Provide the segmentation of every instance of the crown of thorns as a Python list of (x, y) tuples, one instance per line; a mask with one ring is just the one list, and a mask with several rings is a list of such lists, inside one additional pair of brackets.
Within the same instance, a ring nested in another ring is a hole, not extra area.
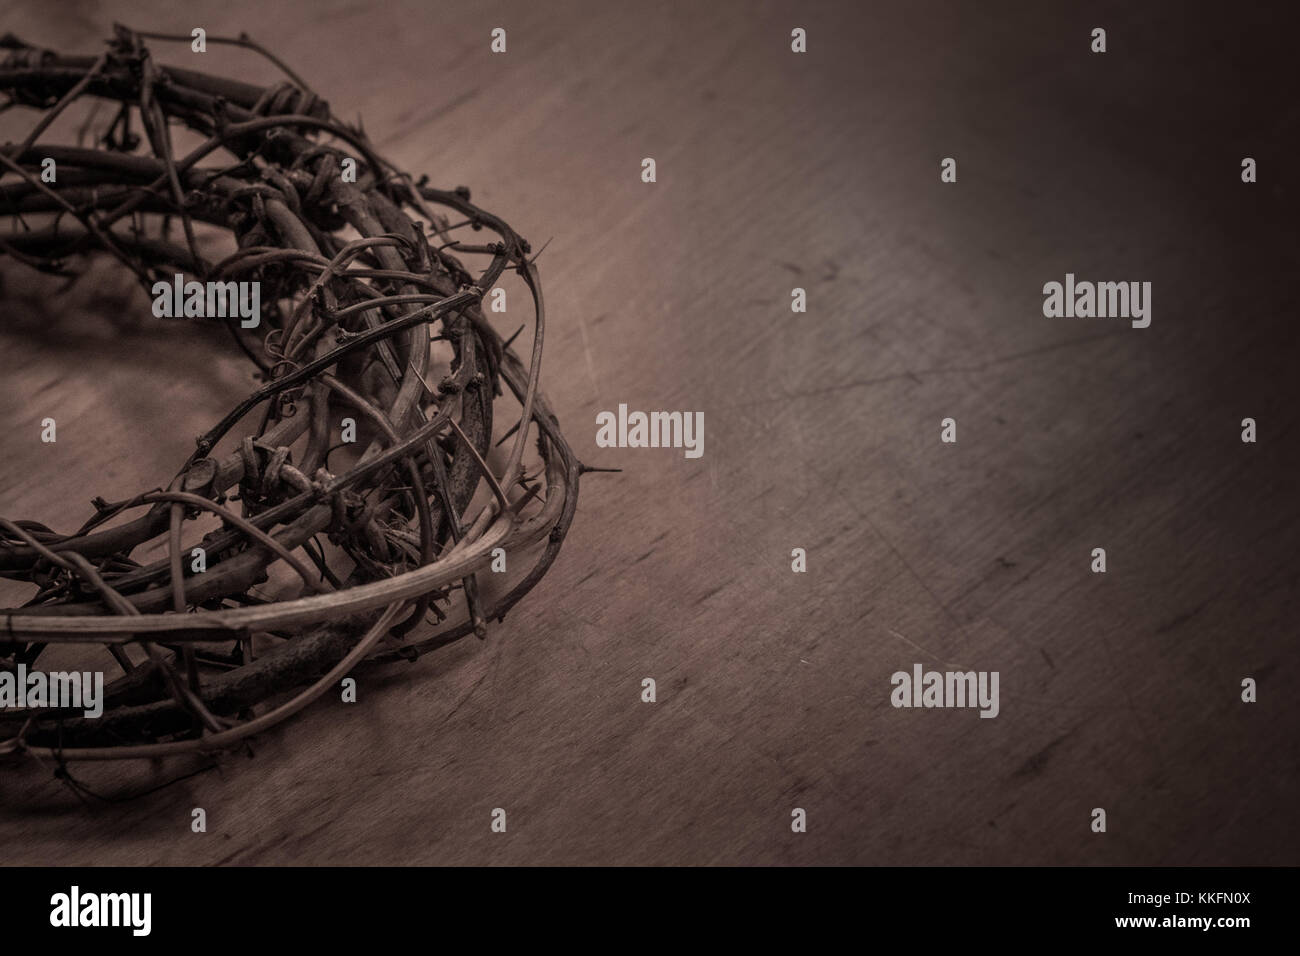
[[(122, 501), (93, 500), (94, 514), (71, 535), (34, 522), (0, 517), (0, 573), (39, 588), (24, 606), (0, 611), (0, 669), (31, 668), (50, 646), (72, 643), (100, 647), (115, 659), (101, 717), (44, 709), (0, 711), (0, 752), (74, 759), (151, 757), (222, 750), (290, 716), (363, 662), (413, 659), (500, 619), (550, 568), (573, 518), (582, 470), (538, 386), (544, 327), (543, 295), (529, 245), (504, 221), (472, 204), (468, 189), (434, 189), (379, 157), (360, 128), (341, 123), (304, 81), (247, 37), (206, 39), (256, 49), (288, 77), (271, 88), (157, 64), (144, 42), (184, 39), (118, 28), (101, 57), (66, 56), (0, 37), (0, 89), (13, 105), (37, 110), (38, 120), (23, 142), (0, 148), (3, 206), (15, 227), (0, 237), (0, 252), (39, 270), (75, 276), (91, 254), (113, 255), (151, 289), (181, 273), (206, 283), (260, 282), (262, 317), (255, 329), (230, 316), (222, 321), (265, 382), (198, 439), (196, 449), (167, 484)], [(483, 317), (480, 300), (509, 269), (531, 293), (531, 356), (523, 362)], [(74, 102), (87, 97), (113, 106), (117, 118), (92, 147), (44, 144), (41, 136)], [(536, 564), (487, 607), (474, 577), (500, 554), (528, 554)], [(331, 436), (344, 410), (371, 436), (337, 473), (330, 471)], [(286, 567), (302, 579), (301, 594), (270, 600), (257, 589)], [(166, 542), (166, 558), (142, 564), (131, 553), (153, 539)], [(172, 133), (181, 125), (203, 141), (181, 156)], [(496, 242), (465, 243), (453, 237), (464, 229), (495, 234)], [(234, 249), (216, 262), (203, 255), (215, 236)], [(446, 375), (430, 384), (437, 348), (446, 351)], [(188, 562), (195, 546), (209, 557), (198, 574)], [(421, 623), (432, 624), (433, 636), (405, 638)], [(56, 181), (43, 181), (42, 162), (57, 163)], [(494, 416), (503, 436), (492, 450)]]

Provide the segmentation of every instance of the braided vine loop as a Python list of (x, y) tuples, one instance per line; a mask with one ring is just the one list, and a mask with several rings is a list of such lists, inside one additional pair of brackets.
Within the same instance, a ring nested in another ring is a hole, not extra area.
[[(39, 271), (75, 276), (93, 254), (115, 257), (156, 297), (252, 287), (259, 291), (261, 314), (249, 322), (225, 309), (193, 320), (222, 323), (263, 384), (197, 439), (194, 452), (165, 483), (115, 503), (95, 497), (93, 512), (75, 533), (59, 533), (37, 522), (0, 517), (0, 574), (38, 589), (24, 606), (0, 610), (0, 670), (32, 669), (53, 645), (97, 646), (115, 658), (100, 717), (40, 709), (0, 710), (0, 752), (68, 760), (149, 757), (223, 750), (293, 714), (360, 664), (416, 657), (500, 621), (549, 569), (573, 520), (581, 469), (538, 385), (545, 318), (540, 280), (528, 243), (505, 222), (472, 204), (468, 189), (434, 189), (380, 156), (360, 128), (340, 122), (304, 81), (247, 37), (207, 39), (263, 52), (287, 77), (269, 88), (156, 63), (146, 41), (191, 40), (118, 28), (100, 57), (68, 56), (0, 37), (0, 93), (38, 118), (24, 140), (0, 148), (0, 211), (13, 226), (0, 234), (0, 253)], [(532, 346), (523, 360), (485, 319), (481, 300), (508, 272), (518, 275), (531, 298)], [(117, 111), (91, 145), (47, 143), (56, 119), (84, 101)], [(476, 574), (509, 554), (533, 565), (491, 601), (480, 592)], [(146, 564), (131, 556), (155, 538), (165, 542), (167, 556)], [(336, 441), (345, 414), (358, 438), (352, 445)], [(467, 229), (492, 241), (464, 242)]]

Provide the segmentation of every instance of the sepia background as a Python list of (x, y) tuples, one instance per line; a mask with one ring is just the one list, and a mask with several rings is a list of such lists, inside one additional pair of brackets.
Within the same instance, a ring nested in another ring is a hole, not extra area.
[[(291, 65), (398, 165), (444, 188), (463, 184), (538, 247), (549, 312), (542, 380), (571, 443), (586, 464), (624, 469), (584, 479), (576, 521), (553, 571), (487, 638), (361, 676), (358, 705), (324, 701), (212, 769), (132, 800), (82, 802), (36, 763), (0, 766), (0, 856), (6, 864), (1297, 864), (1298, 607), (1296, 153), (1300, 117), (1283, 5), (961, 3), (301, 2), (137, 3), (12, 0), (0, 6), (0, 30), (67, 53), (98, 53), (116, 20), (140, 30), (252, 35)], [(0, 305), (0, 513), (75, 529), (94, 494), (123, 497), (170, 477), (199, 434), (255, 384), (222, 338), (200, 347), (147, 316), (104, 322), (122, 300), (108, 287), (66, 304), (8, 263)], [(1000, 671), (1001, 714), (891, 708), (889, 675), (913, 666)], [(1042, 317), (1042, 285), (1070, 272), (1081, 279), (1152, 281), (1152, 324)], [(704, 452), (595, 448), (595, 414), (628, 407), (705, 412)], [(276, 72), (246, 51), (151, 44), (159, 61), (269, 83)], [(183, 765), (85, 767), (95, 792), (120, 796), (180, 776)], [(37, 441), (43, 416), (59, 421), (57, 446)], [(507, 28), (508, 53), (490, 54), (489, 32)], [(1088, 52), (1094, 26), (1107, 28), (1108, 53)], [(808, 54), (790, 53), (792, 27), (807, 29)], [(957, 159), (958, 183), (939, 182), (941, 158)], [(1089, 573), (1092, 548), (1107, 549), (1108, 573)], [(1259, 703), (1240, 702), (1242, 678), (1259, 681)], [(1258, 160), (1259, 183), (1240, 182), (1244, 156)], [(207, 810), (208, 833), (190, 833), (191, 808)], [(1258, 444), (1239, 441), (1245, 416), (1258, 420)], [(957, 420), (958, 443), (939, 442), (942, 418)], [(808, 549), (808, 573), (791, 573), (793, 547)], [(1092, 808), (1107, 809), (1108, 833), (1090, 832)], [(642, 678), (658, 681), (658, 703), (640, 702)], [(642, 157), (656, 159), (658, 183), (640, 182)], [(791, 313), (792, 288), (807, 290), (808, 313)], [(489, 832), (495, 807), (507, 809), (508, 833)], [(807, 809), (807, 833), (790, 832), (794, 807)]]

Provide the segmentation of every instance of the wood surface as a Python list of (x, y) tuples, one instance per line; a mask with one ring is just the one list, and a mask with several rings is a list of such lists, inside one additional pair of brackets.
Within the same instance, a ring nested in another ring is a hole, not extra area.
[[(1267, 8), (1134, 4), (439, 2), (13, 3), (3, 9), (3, 30), (65, 52), (97, 53), (115, 20), (143, 30), (251, 34), (291, 64), (398, 164), (446, 188), (462, 184), (539, 247), (549, 315), (542, 380), (574, 449), (586, 463), (624, 471), (584, 477), (576, 522), (553, 570), (500, 627), (418, 662), (364, 672), (357, 705), (325, 700), (212, 770), (127, 802), (80, 801), (43, 766), (5, 766), (0, 777), (0, 861), (9, 864), (918, 864), (1295, 864), (1297, 860), (1297, 331), (1294, 57)], [(0, 316), (0, 513), (75, 529), (94, 494), (125, 496), (170, 477), (197, 435), (253, 386), (246, 365), (216, 338), (204, 349), (143, 317), (121, 326), (62, 309), (28, 273), (6, 266)], [(913, 666), (1000, 671), (1001, 715), (890, 707), (890, 674)], [(1084, 279), (1152, 281), (1152, 324), (1043, 317), (1041, 285), (1070, 271)], [(595, 447), (595, 414), (623, 403), (634, 409), (704, 411), (704, 453)], [(275, 73), (246, 52), (155, 45), (159, 60), (267, 83)], [(178, 776), (181, 764), (73, 767), (105, 796)], [(60, 421), (57, 446), (37, 441), (44, 415)], [(1091, 27), (1108, 28), (1109, 52), (1089, 53)], [(791, 27), (808, 29), (808, 54), (790, 53)], [(1258, 159), (1260, 182), (1240, 182), (1241, 157)], [(508, 29), (508, 53), (488, 52), (494, 26)], [(958, 159), (958, 183), (939, 183), (944, 156)], [(1259, 703), (1240, 702), (1241, 678), (1258, 680)], [(958, 421), (957, 444), (938, 441), (943, 417)], [(191, 808), (207, 810), (208, 833), (190, 833)], [(1244, 416), (1258, 420), (1259, 442), (1239, 441)], [(1108, 551), (1107, 574), (1089, 572), (1093, 547)], [(793, 547), (807, 548), (808, 573), (791, 573)], [(807, 289), (808, 313), (790, 312), (793, 287)], [(808, 833), (791, 833), (793, 807), (807, 809)], [(1108, 832), (1090, 832), (1092, 808), (1107, 809)], [(642, 678), (656, 678), (658, 703), (640, 701)], [(488, 829), (495, 807), (507, 809), (508, 833)], [(656, 158), (658, 182), (640, 182), (645, 156)]]

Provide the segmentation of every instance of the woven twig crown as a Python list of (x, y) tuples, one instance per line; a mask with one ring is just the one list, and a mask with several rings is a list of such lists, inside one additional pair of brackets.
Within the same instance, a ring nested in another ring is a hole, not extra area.
[[(100, 647), (111, 674), (102, 717), (35, 709), (0, 712), (0, 751), (72, 760), (219, 751), (293, 714), (363, 661), (413, 658), (498, 621), (546, 573), (571, 525), (581, 469), (538, 386), (545, 319), (541, 288), (529, 245), (507, 223), (472, 204), (468, 189), (439, 190), (398, 170), (286, 67), (287, 81), (269, 88), (157, 64), (144, 42), (184, 39), (119, 30), (101, 57), (64, 56), (6, 37), (0, 41), (0, 93), (39, 116), (27, 139), (0, 149), (0, 192), (14, 227), (0, 236), (0, 252), (42, 271), (75, 275), (91, 254), (111, 255), (132, 271), (155, 297), (188, 297), (192, 283), (225, 291), (256, 282), (262, 310), (257, 324), (229, 315), (216, 319), (259, 370), (263, 384), (197, 439), (195, 451), (163, 484), (122, 501), (94, 500), (94, 511), (76, 532), (62, 534), (37, 522), (0, 517), (0, 574), (38, 587), (25, 605), (0, 612), (0, 668), (35, 668), (48, 647), (71, 643)], [(522, 361), (484, 318), (480, 301), (509, 270), (519, 275), (531, 298), (532, 345)], [(118, 111), (109, 129), (91, 146), (46, 143), (53, 121), (83, 98), (107, 103)], [(531, 569), (487, 607), (474, 576), (503, 554), (536, 559)], [(259, 587), (288, 568), (302, 581), (297, 595), (269, 598)], [(146, 564), (131, 556), (152, 539), (166, 540), (166, 557)], [(350, 449), (338, 444), (340, 417), (351, 416), (361, 437)], [(182, 152), (173, 141), (182, 126), (201, 142)], [(459, 242), (465, 230), (488, 233), (493, 242)], [(433, 616), (433, 636), (404, 636)], [(242, 38), (206, 41), (261, 48)], [(197, 547), (206, 558), (199, 572), (190, 560)], [(57, 177), (41, 175), (52, 159)]]

